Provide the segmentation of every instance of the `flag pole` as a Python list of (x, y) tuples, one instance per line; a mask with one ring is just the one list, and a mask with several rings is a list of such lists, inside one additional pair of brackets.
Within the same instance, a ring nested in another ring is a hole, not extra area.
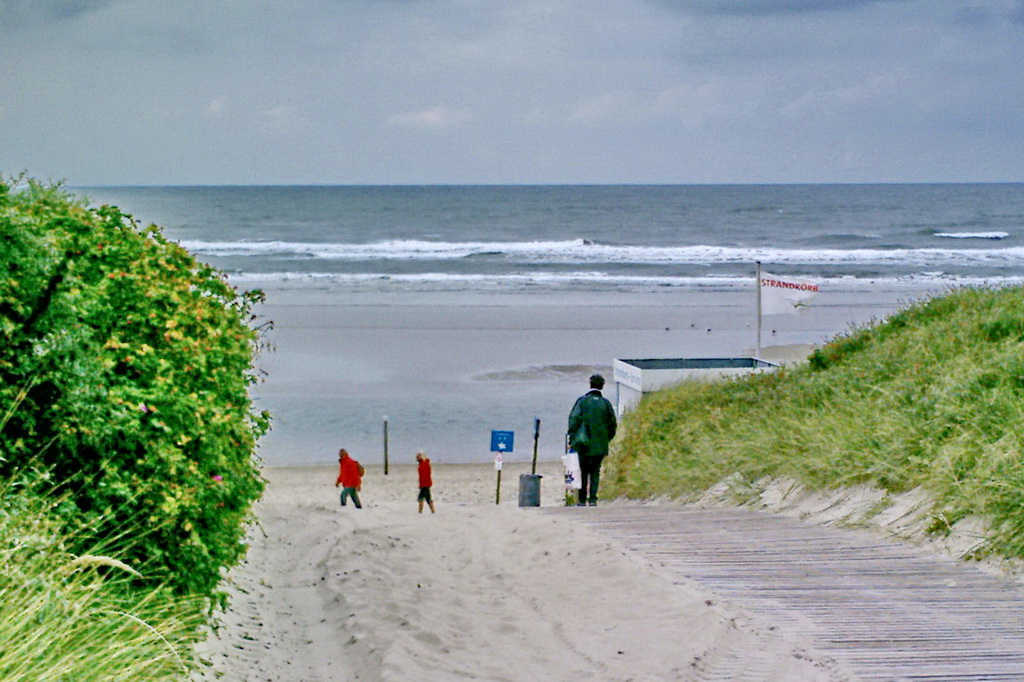
[(756, 285), (755, 289), (756, 297), (756, 311), (757, 315), (756, 334), (755, 359), (760, 359), (761, 351), (762, 319), (761, 273), (761, 262), (756, 260)]

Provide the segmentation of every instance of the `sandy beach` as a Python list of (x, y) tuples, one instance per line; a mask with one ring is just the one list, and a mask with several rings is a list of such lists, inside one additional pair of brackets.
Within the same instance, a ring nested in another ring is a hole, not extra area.
[[(345, 292), (274, 289), (262, 313), (274, 320), (273, 351), (261, 361), (270, 378), (256, 393), (278, 418), (261, 451), (269, 484), (251, 533), (248, 559), (227, 577), (232, 602), (219, 632), (199, 649), (208, 666), (196, 679), (309, 681), (478, 679), (515, 682), (541, 680), (836, 680), (850, 677), (785, 629), (752, 616), (594, 531), (579, 518), (587, 509), (564, 509), (563, 471), (559, 462), (566, 415), (591, 370), (605, 369), (615, 357), (703, 357), (750, 353), (754, 336), (748, 296), (705, 293), (674, 295), (488, 298), (467, 294), (439, 301), (435, 296), (349, 296)], [(850, 325), (884, 315), (910, 296), (906, 291), (837, 293), (804, 316), (779, 316), (766, 326), (763, 357), (789, 362)], [(361, 510), (339, 507), (334, 454), (342, 445), (367, 466)], [(533, 417), (544, 419), (539, 442), (542, 509), (518, 507), (519, 474), (530, 472)], [(423, 447), (433, 460), (437, 514), (417, 513), (413, 452)], [(516, 448), (503, 465), (500, 504), (496, 504), (496, 474), (486, 440), (491, 429), (517, 429)], [(380, 422), (380, 414), (392, 417), (390, 472), (383, 474)]]
[[(505, 465), (500, 504), (495, 503), (496, 474), (493, 465), (450, 464), (434, 466), (436, 514), (416, 513), (416, 472), (412, 466), (370, 467), (363, 483), (363, 510), (339, 507), (334, 467), (268, 468), (269, 488), (258, 508), (259, 525), (252, 528), (249, 559), (230, 573), (231, 605), (217, 634), (199, 648), (201, 657), (210, 663), (196, 679), (327, 681), (368, 680), (687, 680), (699, 663), (702, 679), (714, 679), (718, 659), (728, 663), (730, 679), (831, 680), (847, 678), (787, 633), (731, 607), (697, 585), (679, 581), (578, 522), (587, 509), (546, 510), (518, 507), (518, 478), (530, 465)], [(542, 508), (564, 505), (560, 465), (540, 464)]]

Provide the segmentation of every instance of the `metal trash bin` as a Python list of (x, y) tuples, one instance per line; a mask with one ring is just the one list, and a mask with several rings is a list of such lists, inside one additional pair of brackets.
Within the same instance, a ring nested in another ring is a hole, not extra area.
[(519, 478), (519, 507), (540, 507), (540, 483), (541, 475), (533, 474), (521, 474)]

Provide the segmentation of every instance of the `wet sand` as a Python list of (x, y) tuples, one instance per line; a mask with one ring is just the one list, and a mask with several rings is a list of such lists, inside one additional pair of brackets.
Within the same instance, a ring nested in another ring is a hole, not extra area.
[[(383, 460), (383, 421), (388, 417), (390, 452), (410, 459), (417, 449), (426, 449), (439, 462), (487, 462), (490, 430), (515, 430), (517, 447), (510, 460), (527, 461), (531, 458), (534, 419), (542, 419), (539, 459), (555, 462), (562, 453), (565, 418), (576, 397), (587, 389), (586, 379), (594, 370), (608, 373), (615, 358), (750, 357), (756, 344), (756, 317), (752, 292), (686, 291), (636, 293), (482, 294), (478, 292), (372, 294), (328, 289), (313, 290), (297, 286), (268, 289), (268, 301), (259, 312), (275, 325), (268, 338), (275, 348), (259, 360), (267, 380), (254, 389), (259, 405), (274, 414), (274, 428), (261, 444), (261, 455), (269, 466), (328, 464), (341, 446), (365, 462)], [(773, 360), (773, 349), (820, 344), (854, 325), (885, 316), (912, 295), (906, 291), (824, 292), (804, 314), (765, 316), (762, 331), (762, 356)], [(611, 376), (605, 395), (615, 396)]]

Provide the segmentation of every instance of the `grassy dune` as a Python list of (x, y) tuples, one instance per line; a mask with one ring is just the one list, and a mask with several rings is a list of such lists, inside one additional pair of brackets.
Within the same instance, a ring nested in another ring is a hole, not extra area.
[(607, 468), (608, 492), (635, 497), (659, 495), (685, 496), (707, 488), (729, 476), (748, 484), (766, 476), (789, 476), (816, 490), (868, 483), (894, 493), (922, 486), (936, 499), (934, 530), (940, 532), (967, 515), (983, 515), (993, 526), (986, 550), (1005, 557), (1024, 557), (1024, 288), (995, 289), (964, 289), (909, 307), (884, 321), (841, 336), (814, 353), (807, 365), (720, 384), (687, 384), (645, 397), (638, 409), (626, 416)]

